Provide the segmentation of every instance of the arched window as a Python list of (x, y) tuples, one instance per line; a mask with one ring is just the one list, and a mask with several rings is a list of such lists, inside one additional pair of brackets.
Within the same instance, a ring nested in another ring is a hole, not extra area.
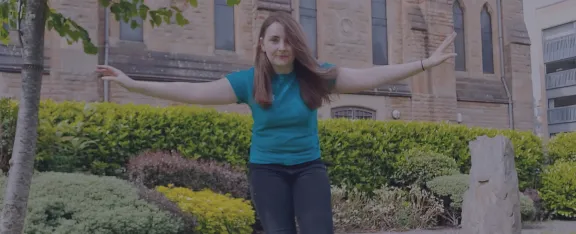
[(464, 12), (459, 0), (455, 0), (453, 7), (453, 12), (454, 30), (457, 34), (454, 43), (455, 49), (455, 53), (457, 53), (455, 60), (455, 71), (465, 71), (466, 69), (465, 37), (464, 22)]
[(491, 15), (487, 5), (484, 5), (481, 12), (481, 29), (482, 51), (482, 57), (483, 71), (484, 73), (493, 74), (494, 72), (493, 44)]
[(343, 107), (340, 107), (332, 108), (331, 113), (332, 118), (338, 118), (359, 119), (376, 119), (376, 112), (373, 110), (367, 108), (352, 106), (347, 106)]

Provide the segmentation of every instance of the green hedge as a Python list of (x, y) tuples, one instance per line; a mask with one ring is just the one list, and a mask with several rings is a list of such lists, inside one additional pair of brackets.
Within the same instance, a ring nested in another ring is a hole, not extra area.
[(559, 160), (562, 161), (576, 161), (576, 132), (569, 132), (567, 133), (560, 133), (556, 135), (550, 139), (547, 146), (549, 158), (552, 163)]
[[(178, 106), (161, 108), (141, 105), (101, 103), (61, 102), (43, 101), (41, 103), (37, 166), (38, 170), (74, 171), (78, 170), (107, 175), (121, 173), (129, 158), (145, 150), (178, 150), (183, 156), (193, 158), (208, 158), (244, 166), (248, 157), (252, 120), (250, 116), (233, 113), (220, 113), (212, 109)], [(324, 160), (331, 164), (329, 171), (333, 183), (337, 185), (346, 184), (353, 185), (364, 191), (371, 191), (388, 183), (394, 173), (398, 155), (406, 149), (423, 147), (448, 156), (456, 160), (460, 173), (468, 173), (470, 165), (470, 155), (467, 143), (481, 135), (495, 136), (500, 133), (510, 138), (514, 145), (521, 188), (533, 187), (533, 183), (538, 181), (538, 174), (543, 164), (542, 142), (533, 133), (479, 128), (469, 128), (463, 125), (425, 122), (384, 121), (329, 119), (319, 121), (319, 130)]]
[(566, 161), (560, 160), (546, 167), (543, 173), (542, 183), (542, 187), (539, 191), (546, 208), (554, 215), (560, 217), (573, 219), (576, 218), (576, 161)]

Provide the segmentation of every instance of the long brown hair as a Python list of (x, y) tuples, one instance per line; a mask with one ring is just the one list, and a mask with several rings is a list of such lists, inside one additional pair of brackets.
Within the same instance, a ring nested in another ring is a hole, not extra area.
[[(311, 109), (317, 109), (325, 102), (331, 102), (330, 95), (333, 88), (331, 84), (336, 79), (337, 73), (336, 67), (332, 67), (328, 69), (322, 68), (307, 45), (303, 31), (300, 25), (294, 20), (290, 14), (282, 12), (273, 12), (263, 23), (260, 30), (258, 38), (264, 38), (266, 30), (272, 23), (277, 22), (284, 26), (287, 42), (291, 47), (295, 56), (294, 65), (294, 70), (300, 89), (300, 94), (305, 104)], [(275, 73), (271, 64), (261, 47), (260, 43), (258, 43), (255, 60), (254, 88), (253, 92), (254, 100), (264, 108), (270, 107), (272, 103), (271, 86), (271, 80)]]

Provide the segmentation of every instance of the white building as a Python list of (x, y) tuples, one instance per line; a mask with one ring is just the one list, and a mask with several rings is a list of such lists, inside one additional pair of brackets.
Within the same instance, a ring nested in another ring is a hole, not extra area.
[(538, 134), (545, 138), (558, 133), (576, 131), (576, 0), (524, 0), (524, 16), (531, 42), (531, 63), (535, 112), (538, 123), (535, 129)]

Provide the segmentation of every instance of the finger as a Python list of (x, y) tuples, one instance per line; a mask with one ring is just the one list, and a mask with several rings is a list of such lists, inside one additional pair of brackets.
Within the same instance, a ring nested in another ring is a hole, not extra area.
[(452, 53), (444, 55), (443, 60), (445, 60), (456, 57), (458, 55), (455, 53)]
[(119, 71), (119, 70), (111, 66), (107, 65), (97, 65), (97, 69), (104, 71), (109, 71), (114, 73), (118, 73)]
[(104, 76), (115, 76), (117, 75), (112, 72), (107, 70), (97, 70), (96, 72)]
[(451, 33), (453, 34), (448, 35), (438, 48), (438, 50), (443, 51), (447, 48), (448, 45), (452, 44), (456, 36), (456, 33), (454, 32)]
[(106, 69), (114, 70), (114, 67), (107, 65), (97, 65), (97, 68)]
[(449, 46), (447, 45), (451, 45), (453, 42), (456, 36), (456, 34), (454, 31), (451, 35), (447, 36), (448, 37), (444, 40), (442, 50), (443, 51)]
[(107, 68), (98, 68), (97, 67), (96, 72), (106, 76), (112, 76), (110, 75), (116, 76), (120, 73), (116, 70), (111, 69)]
[(116, 77), (112, 76), (104, 76), (100, 78), (103, 80), (111, 81), (116, 80)]

